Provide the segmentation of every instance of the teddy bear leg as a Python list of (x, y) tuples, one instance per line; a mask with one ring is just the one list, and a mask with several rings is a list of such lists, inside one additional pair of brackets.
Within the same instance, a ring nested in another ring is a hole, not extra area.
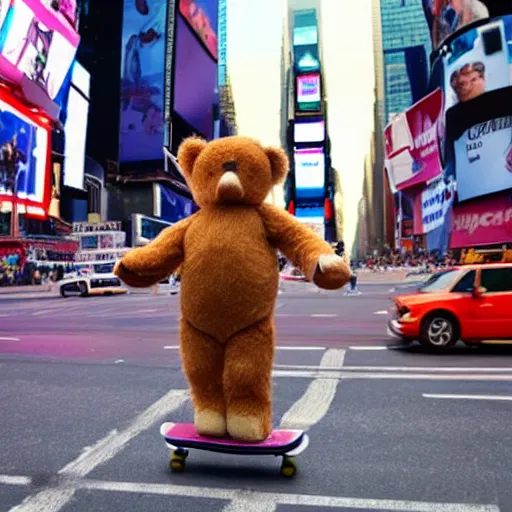
[(272, 431), (272, 417), (271, 376), (274, 353), (274, 327), (273, 318), (269, 317), (234, 335), (227, 343), (225, 351), (224, 384), (224, 393), (227, 409), (227, 430), (231, 437), (237, 440), (249, 442), (257, 442), (265, 440)]
[(194, 423), (199, 434), (210, 436), (222, 437), (227, 435), (225, 405), (223, 390), (224, 347), (211, 337), (195, 328), (183, 318), (180, 325), (180, 338), (182, 366), (190, 387), (194, 409)]

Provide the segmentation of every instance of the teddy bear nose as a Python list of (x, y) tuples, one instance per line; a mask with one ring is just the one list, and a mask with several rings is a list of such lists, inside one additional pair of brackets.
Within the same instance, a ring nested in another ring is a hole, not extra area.
[(223, 164), (222, 166), (225, 172), (236, 172), (237, 168), (237, 162), (235, 161), (228, 161), (224, 163)]

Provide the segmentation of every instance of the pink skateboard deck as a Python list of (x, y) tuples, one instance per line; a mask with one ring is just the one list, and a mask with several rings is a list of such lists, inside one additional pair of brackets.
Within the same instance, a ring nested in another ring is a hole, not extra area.
[(252, 455), (268, 455), (283, 456), (283, 462), (280, 473), (286, 476), (291, 476), (295, 474), (296, 468), (293, 456), (298, 455), (307, 448), (309, 441), (307, 434), (300, 430), (273, 430), (269, 438), (262, 442), (256, 443), (239, 442), (229, 438), (219, 438), (203, 436), (197, 433), (194, 424), (183, 424), (165, 423), (161, 425), (160, 432), (166, 443), (173, 451), (171, 462), (171, 470), (183, 470), (185, 461), (188, 455), (187, 448), (203, 450), (227, 454)]

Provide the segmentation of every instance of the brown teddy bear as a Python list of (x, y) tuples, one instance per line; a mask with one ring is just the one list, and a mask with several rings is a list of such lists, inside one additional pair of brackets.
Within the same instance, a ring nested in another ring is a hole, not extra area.
[(180, 338), (183, 369), (189, 383), (195, 412), (195, 425), (199, 434), (211, 436), (230, 436), (238, 441), (258, 442), (267, 438), (272, 430), (271, 403), (271, 373), (273, 364), (275, 331), (273, 317), (279, 280), (277, 253), (278, 249), (311, 280), (322, 289), (337, 289), (345, 285), (350, 277), (350, 271), (344, 261), (336, 255), (327, 243), (285, 211), (263, 202), (273, 187), (284, 179), (288, 170), (288, 160), (284, 150), (264, 147), (254, 140), (239, 136), (232, 136), (208, 142), (194, 137), (184, 140), (178, 151), (178, 161), (200, 210), (163, 231), (149, 245), (131, 250), (116, 265), (114, 272), (130, 287), (147, 287), (160, 281), (181, 266), (181, 307)]

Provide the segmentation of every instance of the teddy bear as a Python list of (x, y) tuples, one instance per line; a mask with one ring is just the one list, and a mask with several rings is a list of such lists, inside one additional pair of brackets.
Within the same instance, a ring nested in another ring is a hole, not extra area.
[(335, 255), (330, 245), (286, 211), (264, 202), (273, 186), (282, 182), (288, 171), (288, 158), (283, 149), (263, 147), (258, 141), (243, 136), (230, 136), (208, 142), (198, 137), (189, 137), (182, 142), (178, 150), (178, 162), (194, 198), (200, 209), (190, 216), (165, 229), (146, 246), (132, 249), (115, 264), (114, 274), (131, 287), (148, 287), (164, 279), (179, 267), (181, 271), (180, 318), (180, 346), (183, 371), (189, 384), (194, 410), (194, 421), (197, 432), (203, 436), (227, 437), (246, 442), (262, 442), (272, 433), (272, 399), (271, 380), (275, 338), (274, 313), (279, 280), (278, 265), (278, 251), (303, 272), (308, 280), (325, 289), (339, 289), (347, 283), (351, 273), (343, 259)]

